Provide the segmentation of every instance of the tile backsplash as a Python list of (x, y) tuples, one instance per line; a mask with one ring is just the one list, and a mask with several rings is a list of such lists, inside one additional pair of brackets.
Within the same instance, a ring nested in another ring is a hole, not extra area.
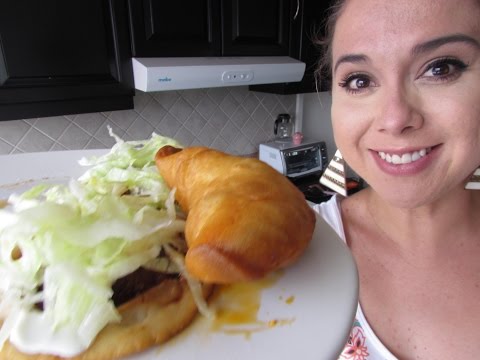
[(148, 138), (153, 132), (176, 139), (185, 146), (200, 145), (212, 147), (232, 154), (241, 155), (251, 154), (258, 151), (258, 144), (273, 139), (274, 120), (279, 113), (288, 112), (294, 119), (295, 111), (295, 95), (278, 95), (248, 91), (248, 87), (229, 87), (147, 93), (137, 91), (134, 101), (134, 109), (128, 110), (17, 120), (0, 122), (0, 154), (81, 149), (108, 148), (114, 144), (114, 140), (108, 135), (107, 125), (110, 125), (116, 134), (125, 140), (139, 140)]

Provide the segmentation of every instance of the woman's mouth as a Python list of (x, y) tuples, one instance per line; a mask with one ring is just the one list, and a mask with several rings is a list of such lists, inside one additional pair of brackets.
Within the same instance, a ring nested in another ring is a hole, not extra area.
[(429, 153), (433, 148), (429, 147), (425, 148), (411, 152), (399, 153), (392, 154), (385, 152), (381, 151), (377, 152), (381, 159), (386, 161), (388, 163), (396, 165), (408, 164), (419, 160)]
[(426, 169), (438, 155), (441, 146), (440, 144), (423, 148), (397, 150), (370, 150), (377, 165), (383, 172), (396, 176), (409, 176), (418, 174)]

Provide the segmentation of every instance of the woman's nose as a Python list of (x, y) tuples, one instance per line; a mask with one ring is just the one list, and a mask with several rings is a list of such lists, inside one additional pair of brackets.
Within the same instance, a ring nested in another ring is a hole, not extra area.
[(404, 134), (420, 128), (423, 124), (424, 119), (421, 112), (420, 99), (414, 94), (413, 90), (410, 92), (403, 88), (389, 89), (384, 88), (383, 94), (379, 102), (379, 107), (380, 111), (376, 120), (376, 126), (378, 131), (395, 135)]

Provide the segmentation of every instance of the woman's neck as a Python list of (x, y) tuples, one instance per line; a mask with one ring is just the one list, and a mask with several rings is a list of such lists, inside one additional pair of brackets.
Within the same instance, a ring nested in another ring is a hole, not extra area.
[(475, 235), (480, 233), (480, 223), (479, 219), (480, 209), (480, 191), (476, 192), (459, 189), (452, 191), (441, 199), (431, 204), (412, 209), (398, 208), (384, 201), (372, 189), (367, 189), (365, 194), (367, 211), (379, 233), (397, 243), (398, 247), (408, 250), (434, 252), (447, 250), (455, 241), (466, 241), (477, 242), (480, 237)]

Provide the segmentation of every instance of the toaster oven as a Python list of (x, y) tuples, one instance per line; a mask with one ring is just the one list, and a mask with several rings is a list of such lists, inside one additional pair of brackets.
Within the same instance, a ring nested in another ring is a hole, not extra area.
[(273, 141), (268, 143), (260, 144), (259, 149), (259, 159), (272, 167), (284, 175), (288, 177), (294, 178), (323, 172), (327, 165), (327, 151), (325, 142), (313, 140), (307, 138), (299, 145), (295, 145), (291, 142), (279, 141)]

